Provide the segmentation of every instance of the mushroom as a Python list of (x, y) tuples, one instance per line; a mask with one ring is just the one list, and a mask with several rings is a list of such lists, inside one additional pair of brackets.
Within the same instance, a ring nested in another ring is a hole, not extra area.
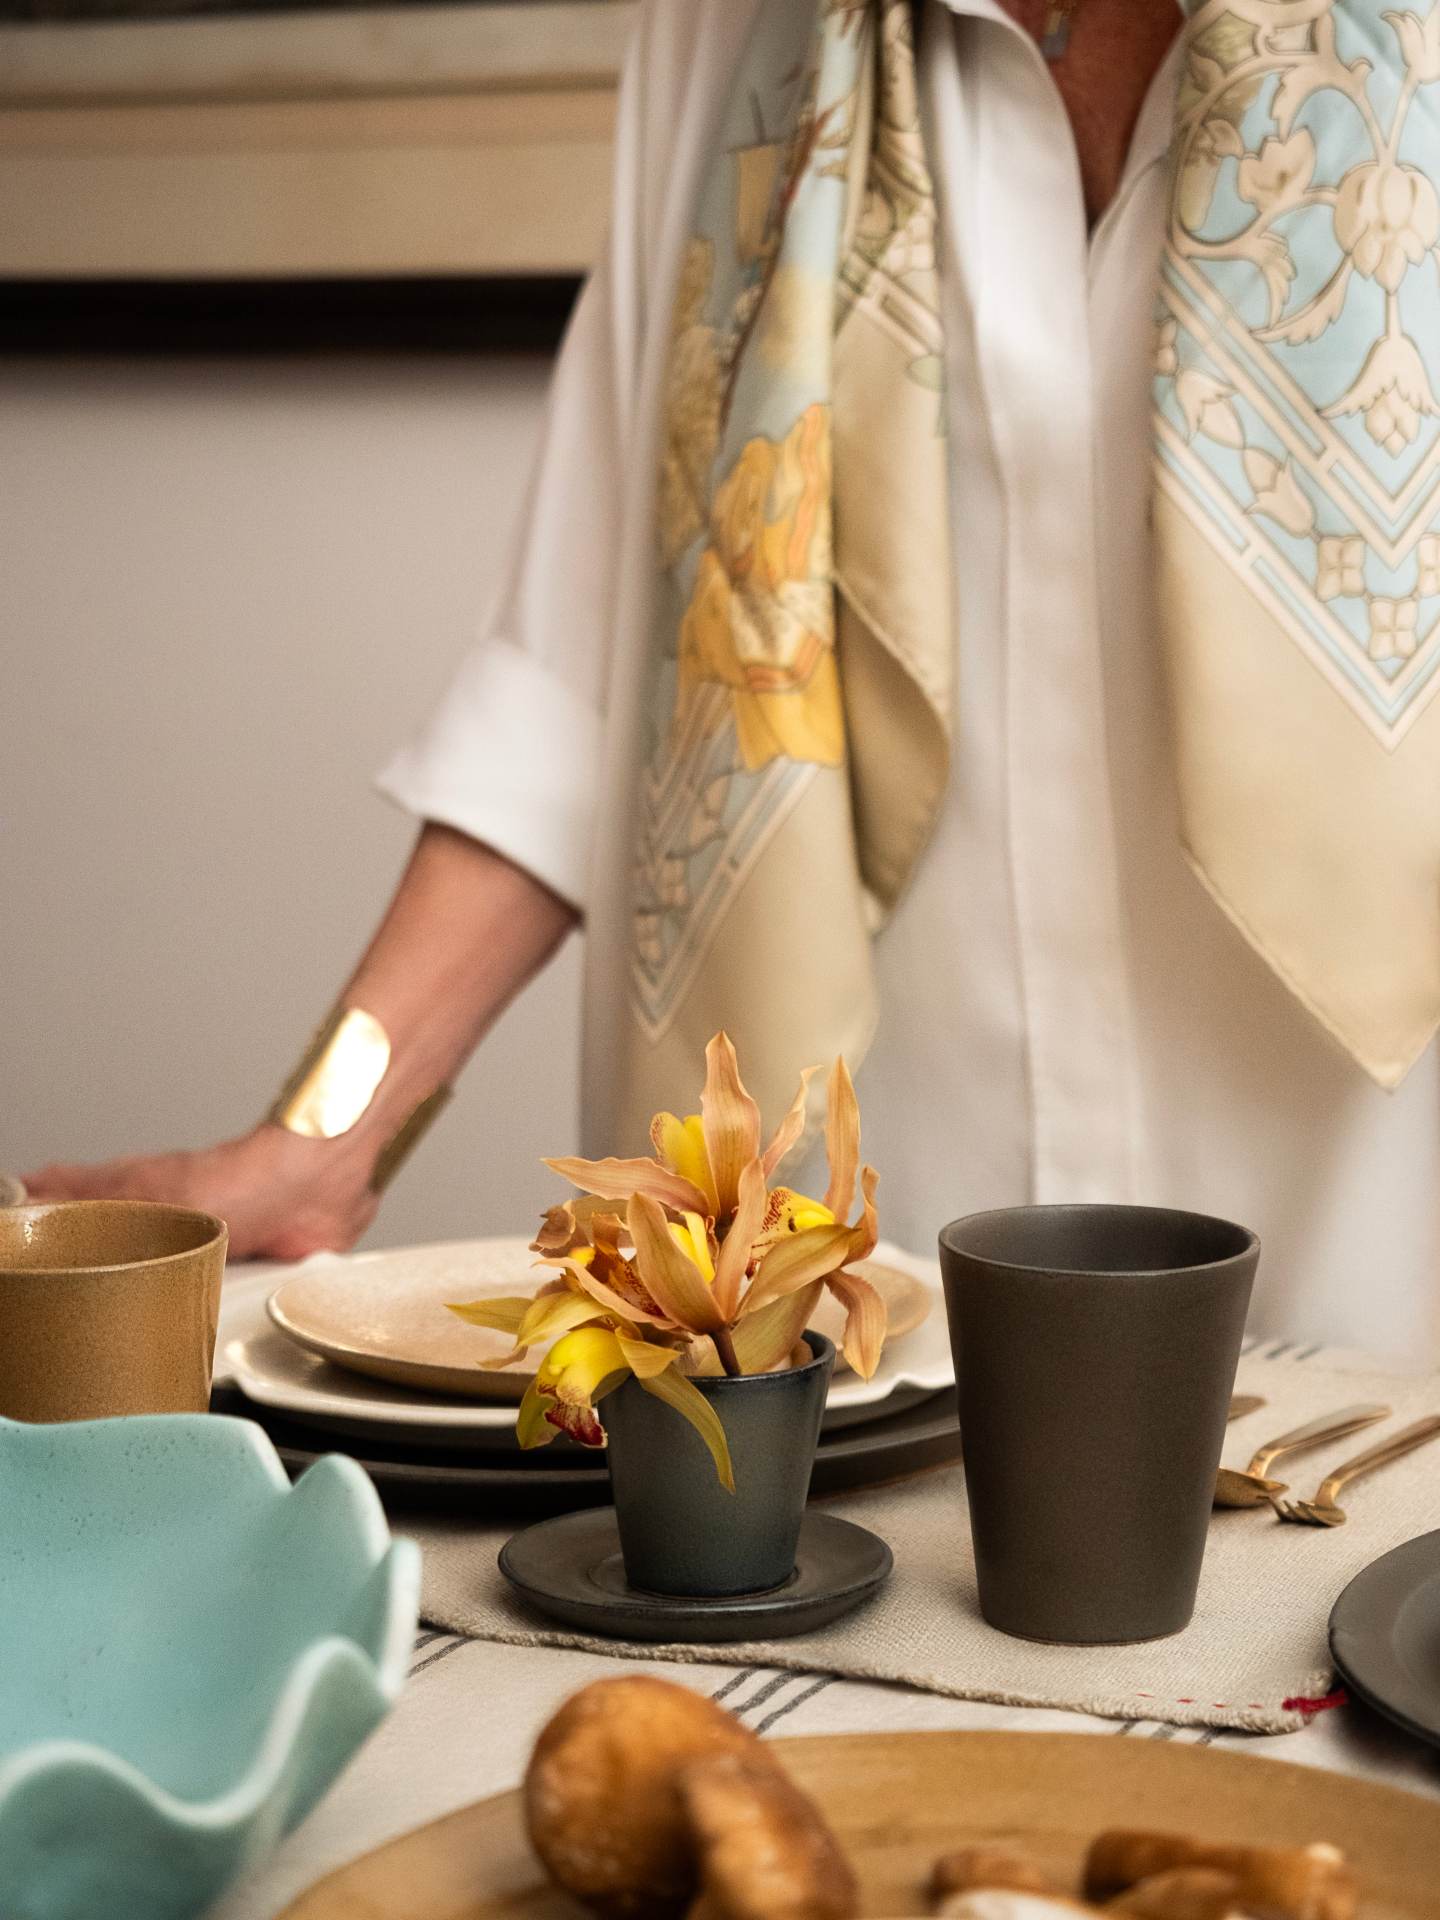
[(678, 1783), (695, 1848), (701, 1891), (688, 1920), (850, 1920), (859, 1911), (856, 1877), (822, 1815), (762, 1749), (752, 1754), (728, 1753), (702, 1759), (686, 1767)]
[(527, 1770), (523, 1792), (530, 1836), (538, 1857), (559, 1886), (607, 1920), (672, 1920), (690, 1905), (698, 1884), (694, 1844), (678, 1784), (682, 1769), (704, 1756), (761, 1750), (757, 1737), (720, 1706), (691, 1689), (643, 1674), (597, 1681), (565, 1701), (541, 1732)]
[(852, 1920), (859, 1909), (854, 1875), (818, 1809), (787, 1777), (756, 1736), (726, 1711), (693, 1690), (646, 1675), (598, 1681), (566, 1701), (540, 1733), (525, 1779), (525, 1802), (532, 1844), (557, 1885), (608, 1920), (822, 1920)]
[[(1176, 1835), (1111, 1830), (1098, 1836), (1091, 1846), (1085, 1869), (1084, 1891), (1089, 1899), (1107, 1900), (1179, 1869), (1206, 1869), (1234, 1880), (1232, 1912), (1264, 1914), (1266, 1920), (1354, 1920), (1358, 1895), (1354, 1878), (1340, 1850), (1322, 1842), (1297, 1849), (1215, 1845)], [(1120, 1911), (1148, 1913), (1150, 1909), (1133, 1905)]]

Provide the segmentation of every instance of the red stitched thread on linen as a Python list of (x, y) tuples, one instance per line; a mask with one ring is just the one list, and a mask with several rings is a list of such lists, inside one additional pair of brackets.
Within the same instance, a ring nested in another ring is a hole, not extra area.
[(1341, 1686), (1322, 1698), (1295, 1696), (1282, 1701), (1282, 1710), (1298, 1712), (1308, 1718), (1325, 1711), (1347, 1705), (1350, 1699), (1346, 1690)]

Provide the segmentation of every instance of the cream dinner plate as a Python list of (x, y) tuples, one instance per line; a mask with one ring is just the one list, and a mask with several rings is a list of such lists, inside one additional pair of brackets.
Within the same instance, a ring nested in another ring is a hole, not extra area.
[[(536, 1278), (523, 1240), (463, 1243), (355, 1256), (325, 1256), (262, 1276), (238, 1268), (227, 1282), (216, 1378), (233, 1380), (252, 1401), (304, 1420), (352, 1432), (408, 1429), (427, 1440), (505, 1444), (527, 1373), (486, 1371), (477, 1362), (503, 1349), (504, 1341), (445, 1313), (445, 1301), (526, 1290)], [(865, 1269), (885, 1291), (900, 1332), (893, 1336), (872, 1381), (844, 1372), (831, 1385), (826, 1427), (880, 1417), (953, 1385), (954, 1373), (934, 1266), (883, 1245)], [(426, 1321), (424, 1338), (407, 1342), (407, 1352), (431, 1355), (419, 1361), (420, 1377), (439, 1385), (437, 1374), (457, 1373), (466, 1391), (424, 1389), (374, 1377), (349, 1356), (407, 1323), (408, 1314)], [(317, 1296), (330, 1304), (330, 1319), (310, 1317)], [(477, 1393), (504, 1393), (504, 1401), (477, 1399)], [(354, 1287), (354, 1312), (347, 1311), (344, 1296)], [(817, 1313), (819, 1330), (837, 1332), (824, 1319)], [(336, 1313), (350, 1333), (341, 1342)], [(455, 1357), (469, 1354), (469, 1366), (454, 1366)], [(338, 1364), (338, 1344), (346, 1349), (346, 1364)]]
[(470, 1325), (448, 1311), (447, 1303), (532, 1292), (546, 1278), (524, 1238), (515, 1237), (382, 1251), (306, 1265), (276, 1289), (267, 1306), (273, 1324), (299, 1346), (345, 1370), (433, 1394), (515, 1402), (523, 1395), (539, 1355), (502, 1370), (486, 1366), (514, 1346), (504, 1335)]
[[(522, 1238), (444, 1244), (388, 1251), (307, 1265), (277, 1288), (268, 1302), (273, 1324), (304, 1348), (345, 1369), (429, 1392), (487, 1399), (519, 1399), (540, 1356), (538, 1350), (506, 1370), (487, 1368), (486, 1361), (501, 1357), (512, 1345), (503, 1335), (472, 1326), (448, 1311), (446, 1303), (533, 1291), (546, 1276)], [(889, 1249), (857, 1267), (884, 1296), (889, 1314), (889, 1340), (897, 1346), (929, 1318), (934, 1293), (909, 1260), (897, 1265), (895, 1249)], [(828, 1294), (814, 1316), (815, 1329), (839, 1341), (844, 1313)]]
[(223, 1347), (216, 1379), (233, 1381), (252, 1402), (347, 1435), (409, 1430), (416, 1440), (504, 1444), (515, 1427), (516, 1407), (513, 1401), (487, 1403), (425, 1395), (343, 1371), (303, 1349), (262, 1319), (262, 1323), (251, 1336), (234, 1338)]

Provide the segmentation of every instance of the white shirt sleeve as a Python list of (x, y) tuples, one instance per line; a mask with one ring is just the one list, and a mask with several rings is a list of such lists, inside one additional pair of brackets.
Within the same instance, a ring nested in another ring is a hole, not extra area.
[(450, 825), (495, 848), (580, 910), (585, 905), (613, 630), (617, 562), (621, 545), (620, 507), (641, 339), (642, 261), (656, 155), (644, 154), (646, 124), (654, 125), (655, 62), (652, 5), (642, 13), (620, 91), (611, 236), (574, 312), (554, 373), (539, 455), (519, 536), (495, 610), (431, 717), (379, 775), (379, 791), (419, 817)]

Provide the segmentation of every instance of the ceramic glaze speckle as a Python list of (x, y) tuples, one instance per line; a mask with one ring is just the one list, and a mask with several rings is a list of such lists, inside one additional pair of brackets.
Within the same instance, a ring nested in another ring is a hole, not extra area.
[(39, 1422), (160, 1413), (203, 1412), (207, 1406), (227, 1235), (223, 1221), (202, 1213), (154, 1202), (97, 1200), (0, 1206), (0, 1321), (6, 1332), (0, 1347), (0, 1416)]
[(181, 1920), (204, 1909), (244, 1865), (254, 1864), (313, 1805), (394, 1701), (403, 1680), (418, 1607), (419, 1557), (411, 1542), (392, 1541), (375, 1492), (353, 1461), (322, 1459), (292, 1490), (270, 1444), (252, 1423), (209, 1416), (163, 1416), (39, 1427), (0, 1420), (0, 1605), (6, 1645), (0, 1676), (0, 1915), (19, 1920)]

